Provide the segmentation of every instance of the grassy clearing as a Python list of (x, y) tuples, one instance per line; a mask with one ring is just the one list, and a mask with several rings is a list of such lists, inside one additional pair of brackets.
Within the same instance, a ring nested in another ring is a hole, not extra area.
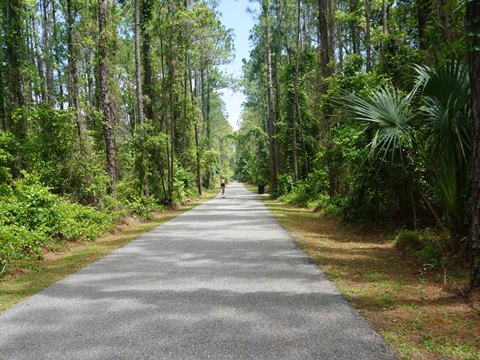
[(322, 269), (331, 280), (335, 282), (345, 297), (383, 337), (396, 351), (401, 359), (425, 360), (444, 359), (480, 360), (480, 298), (479, 293), (467, 299), (451, 289), (465, 286), (466, 276), (461, 274), (448, 278), (449, 289), (443, 288), (443, 277), (423, 271), (414, 263), (404, 258), (395, 247), (393, 240), (387, 240), (385, 235), (368, 233), (345, 227), (335, 220), (303, 208), (298, 208), (264, 198), (266, 205), (297, 242)]
[(118, 225), (116, 231), (91, 242), (79, 242), (71, 243), (59, 253), (48, 253), (43, 261), (39, 262), (30, 270), (22, 272), (18, 272), (0, 283), (0, 312), (4, 311), (15, 304), (88, 265), (121, 247), (143, 234), (170, 220), (217, 195), (218, 191), (208, 191), (202, 198), (195, 200), (187, 205), (174, 210), (170, 210), (156, 214), (152, 220), (145, 222), (130, 220)]

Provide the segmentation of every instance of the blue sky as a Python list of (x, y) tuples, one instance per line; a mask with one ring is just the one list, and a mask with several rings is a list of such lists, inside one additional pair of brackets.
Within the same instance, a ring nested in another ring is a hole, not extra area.
[[(233, 29), (234, 35), (235, 58), (232, 63), (221, 67), (222, 70), (232, 74), (239, 78), (242, 73), (242, 58), (248, 59), (250, 51), (249, 36), (251, 30), (255, 23), (254, 15), (247, 12), (247, 7), (256, 8), (256, 3), (251, 3), (247, 0), (222, 0), (219, 5), (218, 10), (221, 14), (221, 20), (225, 27), (229, 29)], [(238, 129), (238, 123), (241, 112), (241, 105), (246, 97), (240, 92), (234, 92), (229, 89), (222, 89), (223, 96), (222, 97), (225, 103), (229, 121), (233, 128), (236, 130)]]

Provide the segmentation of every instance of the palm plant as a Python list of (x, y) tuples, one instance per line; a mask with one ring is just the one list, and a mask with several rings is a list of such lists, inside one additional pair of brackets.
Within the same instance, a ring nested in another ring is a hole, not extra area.
[(469, 82), (467, 69), (461, 63), (449, 62), (435, 69), (425, 66), (416, 66), (417, 75), (416, 88), (422, 91), (424, 104), (421, 109), (424, 116), (427, 135), (430, 142), (429, 146), (428, 163), (435, 176), (440, 198), (446, 210), (446, 219), (449, 226), (451, 235), (450, 244), (453, 251), (458, 252), (462, 247), (462, 240), (467, 232), (468, 200), (471, 194), (471, 153), (472, 149), (471, 126), (469, 119), (470, 106), (469, 99)]
[[(414, 149), (416, 128), (413, 122), (414, 117), (419, 113), (423, 115), (425, 132), (428, 152), (425, 160), (434, 175), (434, 182), (439, 192), (439, 196), (445, 209), (446, 221), (451, 235), (450, 242), (451, 250), (456, 253), (462, 250), (462, 240), (467, 232), (468, 201), (471, 190), (471, 155), (472, 143), (471, 134), (468, 72), (462, 64), (449, 62), (435, 69), (425, 66), (415, 66), (417, 74), (416, 82), (412, 91), (406, 95), (397, 90), (386, 87), (377, 89), (365, 99), (355, 94), (344, 95), (343, 100), (347, 100), (347, 107), (353, 114), (354, 118), (367, 123), (373, 134), (370, 144), (370, 153), (374, 159), (385, 158), (386, 154), (391, 154), (392, 162), (399, 160), (403, 163), (403, 153)], [(418, 111), (413, 108), (413, 99), (418, 93), (422, 94), (423, 105)]]
[(412, 108), (411, 103), (411, 94), (405, 95), (395, 89), (387, 87), (383, 87), (376, 90), (365, 99), (357, 94), (349, 94), (346, 98), (348, 107), (354, 115), (355, 119), (368, 123), (367, 131), (373, 132), (373, 137), (369, 145), (371, 157), (385, 157), (390, 154), (392, 161), (398, 156), (402, 158), (404, 150), (411, 147), (414, 143), (414, 139), (412, 129), (412, 123), (415, 113)]
[[(354, 119), (364, 122), (368, 125), (365, 130), (371, 139), (368, 145), (370, 152), (370, 160), (375, 161), (381, 160), (383, 164), (388, 156), (391, 162), (387, 169), (398, 169), (386, 176), (394, 180), (397, 189), (390, 189), (391, 192), (405, 190), (409, 200), (412, 211), (412, 221), (416, 228), (417, 218), (414, 196), (414, 177), (407, 164), (407, 158), (412, 155), (415, 143), (415, 134), (413, 120), (416, 114), (412, 104), (412, 94), (405, 94), (391, 87), (385, 86), (373, 91), (366, 99), (356, 94), (351, 94), (344, 96), (348, 109), (352, 112)], [(403, 169), (399, 175), (398, 168)], [(394, 163), (401, 166), (390, 166)]]

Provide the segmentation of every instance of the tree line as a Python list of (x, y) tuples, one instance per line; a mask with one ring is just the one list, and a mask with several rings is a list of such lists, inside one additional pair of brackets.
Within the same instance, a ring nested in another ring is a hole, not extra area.
[[(16, 261), (30, 260), (39, 255), (44, 247), (54, 246), (51, 239), (59, 241), (94, 237), (124, 215), (147, 217), (153, 210), (174, 205), (202, 193), (202, 189), (214, 187), (221, 174), (228, 178), (233, 175), (233, 131), (227, 120), (219, 90), (231, 84), (231, 79), (219, 70), (219, 65), (230, 62), (233, 52), (232, 33), (220, 23), (216, 1), (178, 0), (7, 0), (0, 3), (0, 188), (1, 216), (0, 275), (16, 266)], [(75, 223), (79, 230), (65, 233), (59, 224)], [(25, 237), (25, 228), (34, 235)]]
[(245, 62), (243, 81), (247, 98), (242, 116), (242, 124), (237, 136), (236, 174), (241, 180), (269, 184), (271, 192), (283, 200), (340, 215), (344, 221), (365, 226), (380, 226), (391, 229), (408, 228), (399, 235), (415, 253), (421, 253), (424, 261), (445, 269), (470, 262), (470, 288), (480, 287), (479, 174), (479, 37), (479, 2), (475, 0), (315, 0), (257, 0), (259, 21), (251, 34), (254, 45), (250, 59)]

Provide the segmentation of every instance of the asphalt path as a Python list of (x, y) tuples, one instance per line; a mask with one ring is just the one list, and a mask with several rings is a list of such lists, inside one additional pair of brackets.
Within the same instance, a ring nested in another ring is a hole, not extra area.
[(236, 182), (226, 188), (226, 198), (217, 197), (177, 217), (100, 260), (44, 290), (0, 315), (0, 359), (276, 359), (330, 359), (355, 360), (398, 359), (379, 336), (343, 298), (336, 288), (296, 245), (258, 198)]

